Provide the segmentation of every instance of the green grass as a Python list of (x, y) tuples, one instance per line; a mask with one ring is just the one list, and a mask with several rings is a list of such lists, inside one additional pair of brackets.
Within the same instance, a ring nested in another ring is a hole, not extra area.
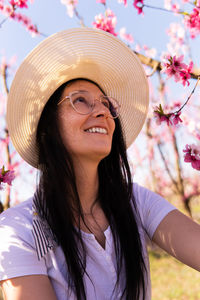
[(150, 259), (151, 276), (152, 284), (152, 300), (171, 300), (169, 299), (178, 300), (200, 300), (200, 273), (196, 271), (191, 268), (184, 265), (175, 259), (171, 257), (165, 253), (161, 251), (157, 250), (157, 251), (149, 251)]

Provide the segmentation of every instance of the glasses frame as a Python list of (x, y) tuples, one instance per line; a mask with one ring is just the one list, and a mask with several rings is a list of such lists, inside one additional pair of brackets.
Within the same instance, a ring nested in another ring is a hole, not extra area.
[[(118, 106), (117, 108), (118, 110), (118, 114), (115, 116), (114, 117), (109, 109), (108, 109), (110, 114), (109, 118), (115, 119), (119, 117), (120, 113), (120, 107), (121, 107), (118, 101), (114, 98), (110, 96), (102, 95), (98, 98), (93, 98), (93, 101), (91, 107), (91, 111), (87, 113), (82, 113), (77, 110), (74, 105), (72, 99), (72, 95), (76, 93), (80, 93), (80, 91), (74, 91), (70, 93), (59, 101), (57, 105), (59, 105), (64, 102), (64, 101), (69, 100), (72, 107), (76, 112), (82, 115), (87, 115), (91, 114), (94, 109), (95, 105), (95, 100), (100, 102), (101, 103), (102, 103), (101, 98), (104, 97), (108, 98), (108, 100), (110, 103), (109, 98), (110, 98), (114, 100)], [(82, 90), (81, 92), (83, 92)], [(87, 91), (86, 92), (87, 94)]]

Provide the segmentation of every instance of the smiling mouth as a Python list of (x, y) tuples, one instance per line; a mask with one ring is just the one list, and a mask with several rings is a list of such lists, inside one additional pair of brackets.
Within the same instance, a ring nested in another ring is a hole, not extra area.
[(93, 133), (108, 134), (107, 130), (104, 128), (96, 127), (92, 127), (94, 128), (90, 128), (86, 130), (84, 131), (86, 132)]

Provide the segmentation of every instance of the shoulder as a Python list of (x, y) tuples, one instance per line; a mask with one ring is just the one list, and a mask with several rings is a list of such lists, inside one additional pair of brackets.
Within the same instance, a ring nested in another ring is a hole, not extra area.
[(3, 212), (0, 216), (0, 241), (1, 239), (0, 248), (0, 281), (5, 279), (28, 275), (41, 274), (45, 274), (47, 273), (45, 264), (44, 260), (38, 260), (38, 256), (36, 244), (33, 234), (33, 219), (34, 214), (33, 209), (33, 200), (32, 198), (19, 204), (14, 207), (10, 208)]
[(29, 199), (15, 206), (8, 209), (0, 214), (0, 234), (1, 240), (3, 239), (7, 239), (16, 236), (21, 237), (27, 240), (32, 244), (33, 242), (31, 230), (32, 230), (33, 214), (32, 204), (33, 200), (32, 198)]
[(160, 208), (163, 207), (172, 207), (172, 205), (160, 195), (152, 191), (147, 188), (143, 187), (136, 183), (133, 183), (133, 193), (134, 199), (136, 203), (139, 210), (149, 209), (154, 207), (157, 206)]
[(145, 230), (148, 234), (150, 238), (152, 237), (157, 227), (164, 218), (168, 213), (176, 208), (170, 203), (161, 196), (160, 195), (155, 193), (150, 190), (139, 185), (137, 183), (133, 183), (133, 195), (136, 206), (143, 226)]
[(14, 223), (16, 226), (24, 221), (26, 221), (26, 225), (28, 225), (29, 222), (31, 225), (32, 221), (33, 211), (32, 206), (33, 202), (33, 198), (31, 198), (13, 207), (9, 208), (5, 211), (0, 214), (0, 226), (10, 225)]

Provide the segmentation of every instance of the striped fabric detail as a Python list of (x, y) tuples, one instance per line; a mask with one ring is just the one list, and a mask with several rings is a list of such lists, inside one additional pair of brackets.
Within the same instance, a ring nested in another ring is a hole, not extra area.
[(56, 246), (56, 243), (54, 239), (50, 228), (45, 220), (41, 219), (37, 211), (36, 210), (36, 206), (33, 198), (33, 203), (32, 207), (33, 211), (33, 227), (32, 232), (35, 242), (36, 250), (38, 258), (39, 261), (42, 257), (43, 257), (52, 249)]

